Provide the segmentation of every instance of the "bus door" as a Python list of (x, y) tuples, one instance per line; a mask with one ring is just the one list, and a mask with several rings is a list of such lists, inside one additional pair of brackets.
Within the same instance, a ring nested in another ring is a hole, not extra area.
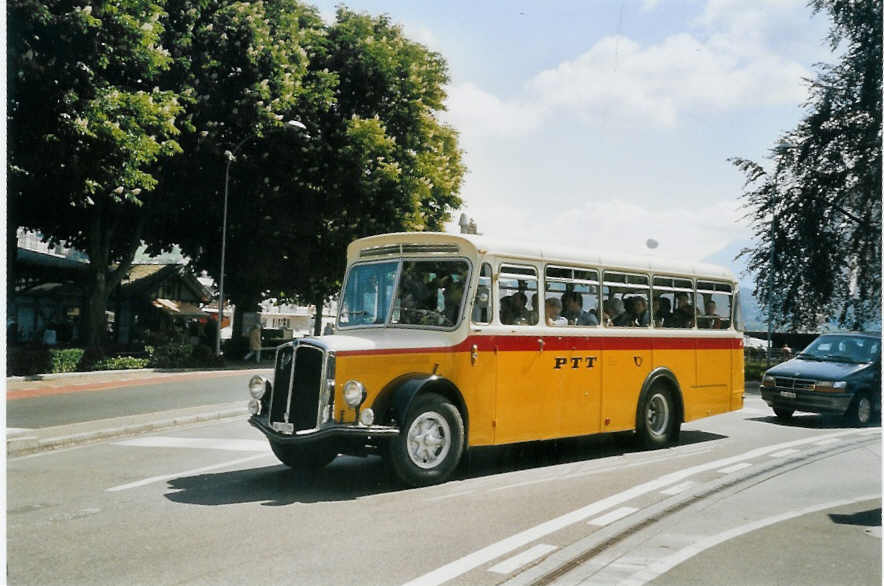
[[(732, 362), (735, 353), (731, 347), (729, 338), (720, 337), (708, 338), (698, 338), (696, 355), (697, 367), (697, 383), (694, 401), (696, 411), (693, 416), (700, 417), (726, 412), (730, 407), (730, 376), (733, 366)], [(731, 284), (697, 281), (696, 288), (697, 328), (703, 330), (727, 330), (730, 325), (732, 290)]]
[(638, 398), (643, 384), (653, 365), (653, 353), (648, 332), (650, 325), (650, 297), (649, 276), (642, 274), (634, 274), (604, 271), (603, 306), (611, 321), (607, 330), (613, 334), (605, 337), (603, 341), (602, 360), (603, 393), (602, 404), (603, 432), (620, 431), (634, 428)]
[(554, 410), (559, 391), (559, 378), (552, 371), (552, 353), (546, 349), (546, 342), (535, 327), (539, 319), (537, 296), (537, 272), (535, 267), (526, 265), (502, 264), (497, 281), (498, 317), (502, 327), (511, 329), (506, 335), (494, 336), (493, 343), (498, 365), (495, 422), (495, 443), (509, 443), (555, 437), (558, 425), (558, 411)]

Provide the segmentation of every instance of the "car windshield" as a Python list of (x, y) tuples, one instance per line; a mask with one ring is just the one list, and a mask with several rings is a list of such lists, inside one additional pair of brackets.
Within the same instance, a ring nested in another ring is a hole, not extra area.
[(816, 360), (857, 363), (866, 363), (880, 360), (880, 340), (875, 338), (855, 336), (824, 335), (819, 337), (800, 353), (798, 357)]
[[(469, 270), (469, 264), (464, 260), (452, 260), (409, 260), (355, 265), (351, 270), (344, 290), (339, 321), (341, 327), (384, 325), (388, 322), (388, 314), (392, 308), (389, 324), (393, 326), (452, 328), (460, 322)], [(395, 295), (393, 290), (397, 283)]]

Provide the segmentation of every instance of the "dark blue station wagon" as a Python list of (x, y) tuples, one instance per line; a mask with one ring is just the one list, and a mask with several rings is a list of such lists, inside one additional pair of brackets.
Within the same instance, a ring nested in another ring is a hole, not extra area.
[(762, 397), (772, 408), (778, 418), (789, 419), (796, 410), (816, 413), (846, 415), (854, 425), (867, 425), (881, 411), (881, 334), (822, 334), (793, 359), (770, 368), (764, 374), (761, 387)]

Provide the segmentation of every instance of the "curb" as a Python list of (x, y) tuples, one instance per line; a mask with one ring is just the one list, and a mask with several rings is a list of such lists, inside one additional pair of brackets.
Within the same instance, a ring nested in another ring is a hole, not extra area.
[[(76, 433), (70, 433), (72, 426), (61, 426), (44, 430), (50, 437), (41, 437), (34, 435), (22, 435), (7, 438), (7, 457), (16, 457), (128, 436), (193, 424), (245, 416), (248, 412), (247, 407), (237, 407), (175, 416), (173, 412), (159, 412), (154, 415), (166, 417), (150, 421), (133, 422), (106, 428)], [(117, 423), (117, 420), (104, 420), (110, 422)], [(62, 435), (51, 435), (56, 432)], [(96, 424), (102, 422), (86, 422)]]
[(48, 380), (83, 377), (81, 378), (86, 378), (112, 375), (167, 373), (171, 374), (182, 373), (200, 372), (205, 373), (239, 371), (248, 372), (256, 370), (265, 370), (274, 368), (270, 362), (267, 366), (261, 366), (249, 368), (245, 368), (238, 366), (234, 366), (226, 368), (188, 369), (165, 369), (161, 368), (139, 369), (132, 369), (55, 373), (6, 377), (6, 382), (37, 382)]

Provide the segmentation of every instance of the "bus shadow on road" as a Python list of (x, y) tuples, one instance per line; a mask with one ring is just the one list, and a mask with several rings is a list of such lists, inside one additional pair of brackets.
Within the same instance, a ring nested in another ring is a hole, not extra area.
[[(585, 462), (647, 451), (637, 446), (632, 435), (628, 433), (624, 433), (521, 443), (502, 446), (475, 448), (471, 450), (461, 467), (458, 475), (459, 479), (474, 478), (502, 473), (580, 462)], [(673, 447), (710, 442), (724, 439), (728, 436), (701, 431), (682, 431), (677, 445)]]
[[(849, 429), (854, 428), (844, 416), (807, 413), (797, 413), (788, 419), (780, 419), (774, 415), (746, 418), (746, 421), (753, 421), (772, 424), (787, 427), (793, 427), (811, 429)], [(876, 420), (870, 427), (880, 427), (880, 421)]]
[(212, 506), (248, 503), (260, 503), (266, 506), (284, 506), (299, 503), (304, 504), (350, 500), (375, 494), (395, 491), (399, 489), (391, 480), (385, 466), (379, 457), (373, 456), (363, 458), (341, 456), (321, 470), (311, 473), (293, 470), (281, 464), (249, 469), (182, 477), (168, 481), (167, 499), (176, 503)]
[[(327, 467), (311, 474), (292, 470), (281, 464), (248, 469), (181, 477), (169, 480), (166, 498), (175, 503), (214, 506), (261, 502), (262, 506), (280, 506), (352, 500), (371, 495), (396, 492), (406, 488), (396, 481), (380, 457), (374, 456), (363, 458), (340, 456)], [(641, 452), (628, 435), (607, 435), (532, 442), (491, 447), (473, 448), (466, 456), (451, 480), (466, 480), (510, 472), (578, 462), (584, 462)], [(725, 439), (723, 435), (700, 431), (682, 431), (677, 447), (707, 443)]]

